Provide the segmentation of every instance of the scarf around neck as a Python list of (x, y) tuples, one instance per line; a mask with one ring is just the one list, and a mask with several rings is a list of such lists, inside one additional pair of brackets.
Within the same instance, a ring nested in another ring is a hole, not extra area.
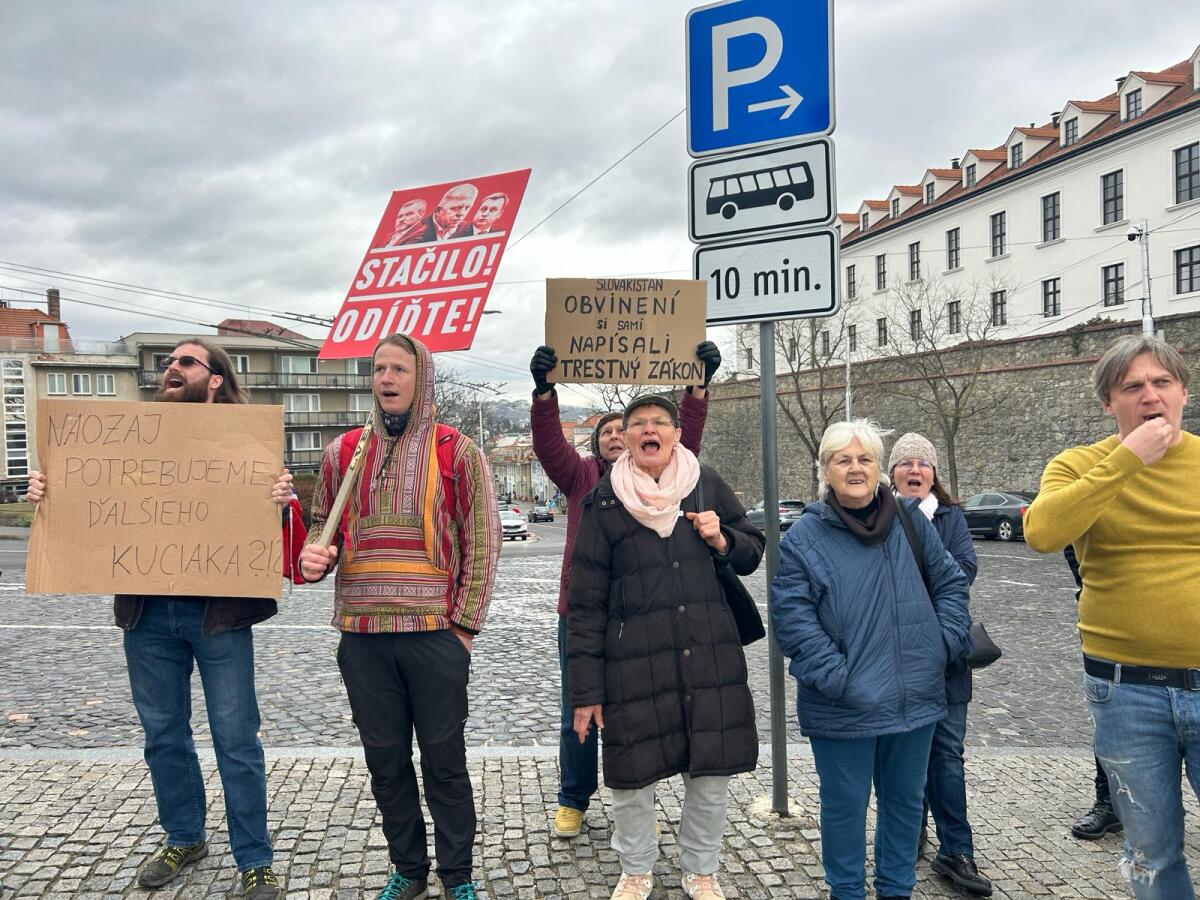
[(940, 505), (937, 496), (931, 491), (918, 505), (918, 509), (932, 522), (936, 511)]
[(831, 489), (826, 492), (826, 502), (848, 529), (865, 545), (870, 546), (883, 542), (889, 534), (896, 514), (896, 503), (890, 490), (881, 485), (877, 488), (876, 497), (879, 506), (865, 521), (861, 521), (849, 512), (837, 501), (836, 496)]
[(670, 537), (680, 513), (680, 502), (693, 491), (700, 477), (699, 463), (694, 453), (681, 444), (676, 444), (670, 460), (657, 480), (634, 464), (629, 450), (624, 451), (611, 467), (611, 482), (614, 492), (629, 513), (642, 525), (654, 531), (662, 538)]

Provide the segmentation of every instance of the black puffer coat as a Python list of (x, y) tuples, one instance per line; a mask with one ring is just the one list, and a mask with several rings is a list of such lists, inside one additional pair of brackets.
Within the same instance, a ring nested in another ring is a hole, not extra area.
[[(701, 486), (706, 507), (717, 511), (729, 546), (725, 557), (718, 557), (697, 533), (691, 521), (681, 515), (671, 536), (665, 539), (635, 520), (614, 494), (609, 473), (584, 500), (568, 591), (567, 630), (568, 677), (572, 707), (603, 705), (604, 782), (611, 788), (637, 789), (684, 771), (692, 776), (727, 775), (754, 770), (759, 752), (753, 702), (747, 683), (746, 663), (734, 621), (715, 573), (714, 560), (723, 558), (742, 576), (755, 570), (763, 552), (763, 534), (749, 523), (733, 492), (710, 467), (701, 466)], [(698, 511), (695, 491), (680, 504), (683, 511)]]

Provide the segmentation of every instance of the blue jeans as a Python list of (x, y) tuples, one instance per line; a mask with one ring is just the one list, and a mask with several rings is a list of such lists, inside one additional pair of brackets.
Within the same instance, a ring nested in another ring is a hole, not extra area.
[(272, 864), (273, 855), (267, 829), (266, 775), (263, 750), (257, 734), (261, 721), (255, 693), (253, 643), (250, 627), (214, 635), (202, 634), (204, 602), (155, 597), (146, 599), (137, 627), (125, 632), (124, 645), (133, 700), (145, 733), (144, 756), (151, 774), (160, 822), (170, 846), (191, 846), (205, 839), (205, 789), (191, 730), (191, 676), (194, 662), (199, 669), (218, 768), (224, 788), (230, 846), (239, 871)]
[(838, 900), (863, 900), (866, 895), (866, 815), (873, 781), (877, 797), (877, 822), (875, 836), (875, 888), (877, 895), (909, 896), (916, 882), (915, 869), (924, 790), (934, 723), (912, 731), (869, 738), (851, 739), (810, 738), (820, 785), (822, 858), (826, 882)]
[(559, 805), (586, 812), (591, 798), (597, 790), (598, 776), (598, 741), (596, 728), (592, 727), (585, 742), (581, 744), (574, 730), (573, 709), (570, 702), (566, 653), (566, 616), (560, 616), (558, 626), (558, 649), (561, 677), (561, 711), (559, 761), (560, 767), (560, 789), (558, 797)]
[(931, 747), (925, 796), (925, 802), (934, 819), (940, 853), (948, 856), (963, 855), (974, 856), (973, 837), (968, 819), (963, 756), (968, 704), (949, 704), (946, 718), (936, 723)]
[(1195, 896), (1184, 853), (1184, 814), (1180, 773), (1186, 760), (1187, 777), (1194, 792), (1200, 797), (1200, 692), (1154, 686), (1120, 683), (1119, 667), (1114, 682), (1084, 674), (1084, 692), (1093, 721), (1096, 755), (1106, 771), (1113, 803), (1125, 831), (1125, 857), (1120, 866), (1139, 900), (1186, 900)]

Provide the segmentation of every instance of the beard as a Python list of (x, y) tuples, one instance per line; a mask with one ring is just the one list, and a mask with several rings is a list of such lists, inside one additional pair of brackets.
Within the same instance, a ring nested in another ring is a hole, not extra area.
[(174, 394), (168, 394), (168, 389), (164, 381), (154, 396), (154, 401), (165, 402), (195, 402), (204, 403), (208, 401), (208, 379), (196, 382), (187, 382), (182, 387), (170, 389)]

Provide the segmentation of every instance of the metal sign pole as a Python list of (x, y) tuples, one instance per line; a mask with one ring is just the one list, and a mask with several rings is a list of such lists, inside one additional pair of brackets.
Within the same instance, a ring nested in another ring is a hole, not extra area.
[[(760, 383), (762, 430), (762, 460), (763, 464), (766, 573), (769, 604), (772, 584), (779, 567), (779, 528), (776, 407), (775, 349), (774, 321), (760, 322)], [(782, 816), (788, 816), (786, 707), (785, 700), (784, 659), (773, 635), (769, 634), (769, 665), (770, 721), (772, 756), (772, 810)]]

